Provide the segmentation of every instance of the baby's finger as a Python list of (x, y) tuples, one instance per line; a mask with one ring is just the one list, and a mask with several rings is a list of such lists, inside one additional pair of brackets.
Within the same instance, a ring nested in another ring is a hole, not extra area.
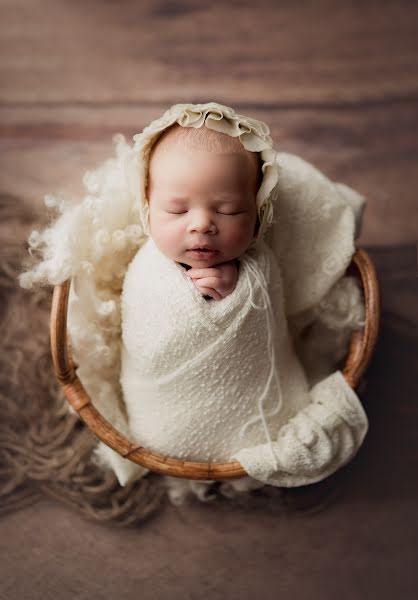
[(212, 277), (219, 276), (220, 273), (218, 269), (209, 267), (207, 268), (201, 268), (203, 269), (196, 268), (192, 268), (187, 271), (187, 274), (192, 280), (199, 279), (206, 277)]
[(205, 278), (201, 278), (196, 282), (199, 286), (202, 286), (215, 289), (217, 292), (223, 296), (222, 292), (223, 282), (218, 278), (220, 277), (203, 277)]

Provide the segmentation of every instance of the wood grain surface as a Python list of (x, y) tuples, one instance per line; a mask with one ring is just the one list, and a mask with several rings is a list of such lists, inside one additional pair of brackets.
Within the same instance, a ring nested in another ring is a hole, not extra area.
[(278, 150), (293, 152), (314, 163), (329, 176), (353, 186), (369, 199), (359, 244), (393, 244), (416, 241), (418, 217), (417, 187), (418, 71), (418, 3), (405, 1), (379, 2), (342, 1), (254, 2), (128, 1), (2, 0), (0, 26), (1, 41), (0, 72), (1, 191), (25, 197), (39, 208), (45, 193), (63, 193), (76, 200), (82, 191), (81, 179), (84, 171), (110, 155), (112, 134), (120, 131), (130, 138), (175, 102), (218, 101), (267, 122)]

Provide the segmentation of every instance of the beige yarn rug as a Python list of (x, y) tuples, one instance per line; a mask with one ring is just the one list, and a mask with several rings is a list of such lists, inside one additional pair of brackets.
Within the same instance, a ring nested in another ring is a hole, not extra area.
[[(30, 292), (20, 289), (17, 278), (27, 257), (26, 240), (32, 230), (44, 226), (29, 204), (18, 198), (2, 195), (0, 199), (0, 234), (1, 244), (0, 275), (0, 515), (13, 511), (35, 502), (45, 496), (51, 496), (72, 506), (91, 519), (124, 526), (138, 523), (151, 515), (168, 500), (161, 476), (151, 474), (139, 481), (121, 488), (112, 472), (100, 470), (91, 457), (97, 439), (76, 416), (69, 413), (65, 399), (53, 374), (49, 348), (49, 317), (51, 290), (46, 289)], [(217, 483), (211, 493), (221, 506), (231, 508), (235, 503), (256, 506), (263, 510), (319, 510), (329, 503), (339, 488), (333, 475), (331, 485), (327, 482), (293, 490), (282, 490), (268, 486), (229, 500), (217, 494)]]

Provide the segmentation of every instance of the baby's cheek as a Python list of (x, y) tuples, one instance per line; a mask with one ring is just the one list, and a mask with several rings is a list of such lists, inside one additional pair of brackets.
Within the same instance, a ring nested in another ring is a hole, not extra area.
[(167, 255), (171, 255), (177, 251), (179, 244), (179, 240), (181, 236), (174, 224), (167, 223), (162, 220), (155, 220), (153, 223), (152, 219), (150, 228), (152, 237), (155, 242), (161, 251)]
[(161, 233), (160, 238), (166, 247), (171, 250), (175, 250), (178, 244), (178, 236), (176, 233), (175, 228), (174, 230), (170, 227), (166, 227), (159, 233)]
[(231, 227), (228, 233), (229, 235), (229, 240), (231, 244), (241, 247), (245, 246), (244, 247), (248, 246), (253, 236), (253, 227), (252, 223), (246, 222), (243, 223), (235, 224), (235, 226)]

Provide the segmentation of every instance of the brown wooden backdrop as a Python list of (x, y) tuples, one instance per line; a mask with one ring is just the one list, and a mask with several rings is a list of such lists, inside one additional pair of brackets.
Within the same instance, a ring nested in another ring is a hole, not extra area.
[(175, 102), (218, 101), (269, 123), (277, 149), (298, 153), (332, 177), (344, 181), (366, 195), (369, 201), (360, 242), (364, 244), (392, 244), (416, 241), (418, 225), (417, 186), (418, 72), (417, 33), (418, 3), (409, 1), (377, 2), (324, 0), (289, 2), (265, 1), (221, 2), (129, 0), (118, 2), (94, 0), (2, 0), (0, 72), (1, 189), (39, 203), (45, 193), (64, 191), (76, 195), (80, 192), (83, 171), (111, 153), (111, 134), (121, 131), (129, 138)]

